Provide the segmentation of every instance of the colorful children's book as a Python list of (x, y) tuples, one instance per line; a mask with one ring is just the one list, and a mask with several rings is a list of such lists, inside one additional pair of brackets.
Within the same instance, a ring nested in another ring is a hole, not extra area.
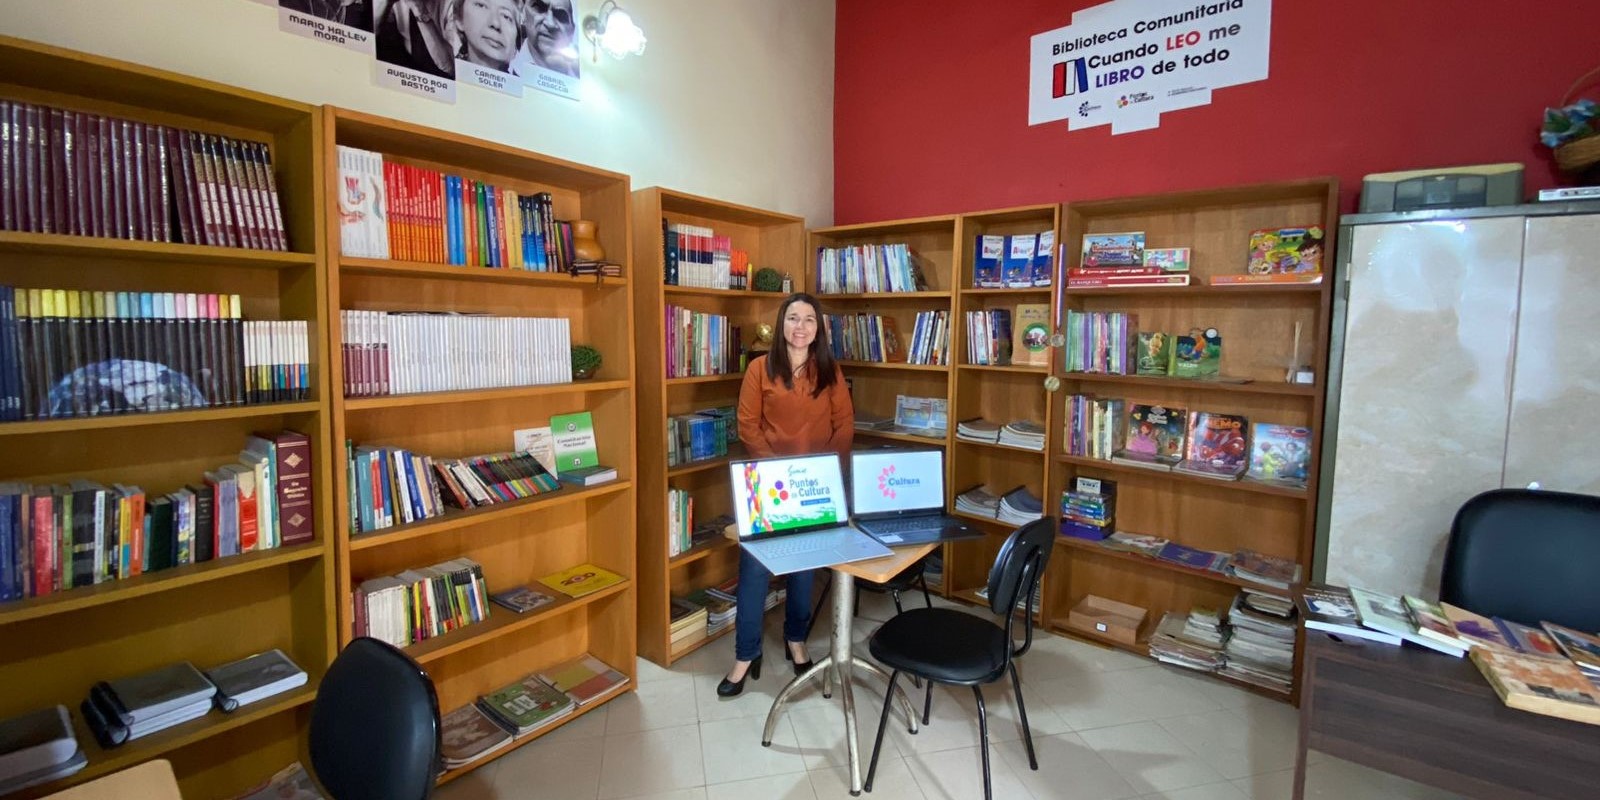
[(1308, 483), (1311, 454), (1312, 431), (1308, 428), (1270, 423), (1254, 423), (1251, 433), (1251, 456), (1248, 477), (1255, 480), (1303, 489)]
[(1025, 288), (1033, 285), (1033, 263), (1037, 247), (1037, 234), (1014, 234), (1006, 237), (1006, 255), (1003, 265), (1003, 279), (1005, 287), (1014, 288)]
[(1461, 658), (1467, 651), (1465, 646), (1451, 645), (1420, 635), (1403, 602), (1399, 597), (1351, 587), (1351, 595), (1356, 605), (1361, 624), (1445, 654)]
[(1250, 251), (1247, 270), (1250, 275), (1321, 273), (1324, 232), (1319, 226), (1302, 227), (1258, 230), (1253, 232), (1250, 239)]
[(1044, 287), (1052, 285), (1054, 270), (1055, 238), (1055, 230), (1048, 230), (1037, 234), (1037, 246), (1032, 266), (1032, 285), (1036, 287)]
[(1151, 248), (1143, 251), (1143, 267), (1159, 269), (1164, 273), (1188, 273), (1191, 249), (1187, 247), (1177, 248)]
[(1016, 365), (1048, 366), (1050, 362), (1050, 333), (1049, 306), (1045, 304), (1020, 304), (1015, 307), (1013, 330), (1012, 363)]
[(1183, 459), (1189, 429), (1188, 416), (1184, 409), (1153, 405), (1135, 404), (1130, 407), (1123, 446), (1112, 458), (1114, 462), (1160, 469), (1170, 469)]
[(552, 416), (550, 422), (553, 439), (553, 448), (560, 473), (587, 467), (594, 467), (599, 465), (594, 428), (591, 413), (584, 411), (575, 413)]
[(1438, 605), (1414, 596), (1406, 595), (1402, 599), (1416, 626), (1418, 635), (1431, 639), (1441, 644), (1460, 649), (1470, 649), (1471, 643), (1457, 635), (1453, 626)]
[(1189, 334), (1176, 336), (1172, 360), (1171, 373), (1174, 377), (1187, 378), (1197, 378), (1217, 375), (1220, 371), (1221, 343), (1220, 333), (1214, 328), (1192, 330)]
[(1440, 608), (1455, 630), (1457, 635), (1473, 647), (1493, 647), (1508, 651), (1515, 651), (1515, 646), (1506, 638), (1505, 634), (1493, 620), (1447, 603), (1439, 603)]
[(575, 598), (583, 596), (622, 583), (622, 576), (591, 564), (584, 564), (539, 579), (540, 583)]
[(1492, 648), (1474, 648), (1471, 658), (1504, 703), (1511, 708), (1593, 724), (1600, 724), (1600, 691), (1569, 661), (1534, 657)]
[(1347, 636), (1353, 636), (1392, 645), (1400, 645), (1402, 640), (1400, 636), (1376, 629), (1363, 626), (1351, 590), (1345, 587), (1320, 584), (1308, 584), (1296, 598), (1306, 628)]
[(524, 613), (554, 602), (554, 598), (525, 586), (520, 586), (508, 590), (492, 594), (490, 599), (495, 603), (518, 613)]
[(463, 706), (441, 717), (441, 756), (447, 769), (458, 768), (474, 762), (510, 744), (512, 740), (510, 733), (491, 717), (483, 712), (477, 704)]
[(1542, 629), (1525, 625), (1506, 619), (1496, 618), (1496, 622), (1518, 651), (1527, 655), (1548, 658), (1565, 658), (1563, 651), (1554, 639)]
[(574, 700), (531, 675), (479, 699), (478, 708), (519, 737), (530, 733), (570, 713), (575, 707)]
[(1006, 237), (998, 235), (980, 235), (975, 238), (974, 283), (975, 288), (999, 288), (1003, 286), (1002, 265), (1005, 254)]
[(1145, 241), (1145, 232), (1129, 232), (1127, 233), (1092, 234), (1084, 235), (1082, 245), (1081, 267), (1087, 269), (1117, 267), (1137, 267), (1142, 266)]
[(1248, 451), (1245, 433), (1249, 423), (1243, 416), (1208, 412), (1191, 412), (1189, 423), (1190, 434), (1184, 460), (1176, 466), (1174, 470), (1199, 476), (1224, 480), (1235, 480), (1245, 471)]
[(1162, 332), (1138, 332), (1136, 338), (1136, 374), (1163, 376), (1168, 375), (1171, 371), (1174, 348), (1174, 337)]
[(1558, 645), (1579, 668), (1590, 675), (1600, 675), (1600, 637), (1589, 635), (1576, 630), (1548, 622), (1541, 623)]

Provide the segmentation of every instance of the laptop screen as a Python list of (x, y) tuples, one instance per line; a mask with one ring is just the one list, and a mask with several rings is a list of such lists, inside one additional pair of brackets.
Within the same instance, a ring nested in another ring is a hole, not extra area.
[(831, 454), (730, 462), (730, 470), (736, 520), (741, 539), (805, 528), (844, 525), (848, 517), (841, 467), (838, 454)]
[(857, 516), (877, 513), (942, 509), (944, 505), (942, 450), (869, 450), (852, 452), (852, 507)]

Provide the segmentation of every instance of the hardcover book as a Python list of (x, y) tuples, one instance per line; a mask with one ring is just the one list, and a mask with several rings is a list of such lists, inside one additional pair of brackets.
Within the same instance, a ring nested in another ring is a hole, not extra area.
[(1006, 237), (1005, 259), (1003, 265), (1003, 279), (1005, 287), (1014, 288), (1029, 287), (1033, 285), (1033, 264), (1037, 249), (1037, 234), (1014, 234)]
[(1254, 423), (1251, 435), (1251, 456), (1248, 477), (1255, 480), (1303, 489), (1308, 483), (1312, 435), (1310, 428), (1269, 423)]
[(1324, 238), (1322, 229), (1318, 226), (1255, 230), (1250, 238), (1250, 252), (1247, 267), (1248, 274), (1259, 275), (1320, 273)]
[(584, 564), (539, 579), (540, 583), (575, 598), (583, 596), (622, 583), (625, 579), (617, 574), (591, 564)]
[(1190, 435), (1185, 460), (1175, 468), (1189, 474), (1228, 480), (1235, 479), (1245, 471), (1248, 450), (1245, 435), (1248, 422), (1243, 416), (1205, 412), (1191, 412), (1189, 429)]
[(305, 685), (308, 675), (280, 650), (274, 649), (207, 670), (206, 675), (217, 688), (216, 701), (221, 711), (230, 712), (241, 706)]
[(1212, 376), (1219, 374), (1222, 343), (1220, 333), (1214, 328), (1197, 329), (1185, 335), (1177, 336), (1174, 343), (1174, 351), (1171, 364), (1171, 373), (1174, 377), (1189, 378)]
[(1005, 256), (1006, 237), (995, 235), (980, 235), (975, 237), (974, 284), (975, 288), (999, 288), (1003, 286), (1002, 263)]
[(1012, 363), (1016, 365), (1048, 366), (1050, 362), (1050, 333), (1049, 306), (1045, 304), (1020, 304), (1015, 307), (1015, 314), (1013, 328)]
[(1135, 404), (1130, 407), (1123, 450), (1112, 459), (1120, 463), (1125, 460), (1161, 465), (1169, 468), (1183, 458), (1189, 426), (1186, 411), (1180, 408), (1169, 408), (1157, 405)]
[(1161, 376), (1168, 375), (1171, 371), (1174, 348), (1174, 337), (1162, 332), (1138, 332), (1136, 336), (1136, 374)]
[(1128, 233), (1090, 234), (1084, 236), (1082, 244), (1081, 266), (1086, 269), (1105, 267), (1136, 267), (1142, 265), (1145, 236), (1144, 232), (1130, 232)]
[(1350, 589), (1344, 587), (1321, 584), (1308, 584), (1297, 596), (1297, 602), (1306, 628), (1348, 636), (1352, 636), (1398, 646), (1402, 640), (1398, 635), (1363, 626), (1360, 621), (1358, 610)]
[(1566, 655), (1583, 671), (1591, 674), (1600, 675), (1600, 636), (1594, 636), (1545, 621), (1542, 625)]
[(1489, 648), (1474, 648), (1471, 658), (1505, 704), (1511, 708), (1592, 724), (1600, 724), (1600, 691), (1569, 661), (1535, 657)]

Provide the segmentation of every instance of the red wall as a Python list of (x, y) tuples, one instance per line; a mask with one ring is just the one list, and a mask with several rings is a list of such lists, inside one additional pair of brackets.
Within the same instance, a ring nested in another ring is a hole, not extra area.
[(1164, 192), (1332, 174), (1340, 178), (1345, 211), (1354, 209), (1362, 175), (1392, 170), (1497, 162), (1525, 162), (1528, 193), (1561, 182), (1536, 134), (1544, 106), (1555, 104), (1574, 79), (1600, 64), (1600, 0), (1275, 0), (1269, 77), (1265, 81), (1215, 91), (1211, 105), (1165, 114), (1158, 129), (1111, 137), (1108, 126), (1069, 133), (1066, 121), (1027, 126), (1029, 37), (1068, 24), (1073, 11), (1097, 4), (1091, 0), (837, 0), (835, 119), (835, 223), (841, 224), (1030, 204)]

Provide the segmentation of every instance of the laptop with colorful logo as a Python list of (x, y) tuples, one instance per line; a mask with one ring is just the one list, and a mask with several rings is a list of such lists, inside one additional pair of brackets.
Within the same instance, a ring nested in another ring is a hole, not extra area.
[(824, 454), (730, 462), (730, 476), (737, 529), (741, 546), (775, 575), (831, 566), (890, 555), (890, 551), (879, 542), (848, 525), (849, 513), (838, 454)]
[(855, 526), (887, 545), (918, 544), (982, 537), (982, 532), (944, 514), (944, 467), (942, 450), (892, 448), (856, 451), (852, 453), (852, 503)]

